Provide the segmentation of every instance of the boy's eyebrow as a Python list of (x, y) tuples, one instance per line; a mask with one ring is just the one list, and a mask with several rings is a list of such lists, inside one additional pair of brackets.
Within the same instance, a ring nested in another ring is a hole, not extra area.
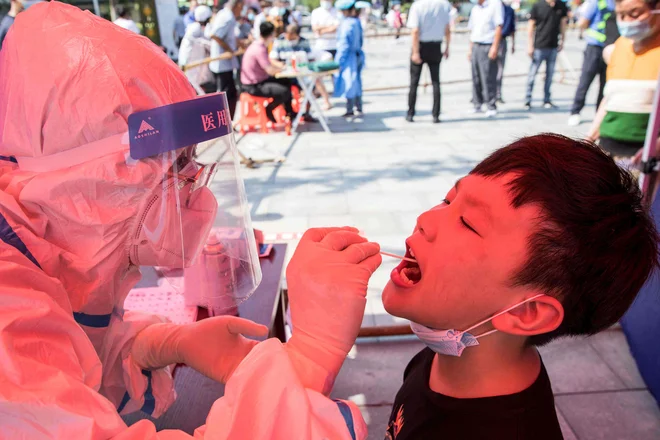
[[(492, 221), (491, 208), (487, 203), (466, 193), (465, 198), (466, 203), (474, 207), (482, 209), (488, 218), (489, 221)], [(457, 180), (454, 186), (456, 193), (460, 192), (459, 191), (460, 182), (464, 179), (464, 177)]]

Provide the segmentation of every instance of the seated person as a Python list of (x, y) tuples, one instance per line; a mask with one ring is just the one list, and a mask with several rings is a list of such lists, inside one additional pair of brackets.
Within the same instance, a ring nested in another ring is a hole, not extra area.
[[(296, 52), (305, 52), (309, 61), (321, 59), (322, 51), (313, 51), (308, 40), (300, 36), (300, 27), (296, 24), (289, 24), (286, 28), (283, 34), (275, 40), (269, 55), (270, 58), (285, 63), (293, 58)], [(331, 104), (329, 100), (329, 95), (320, 77), (315, 84), (315, 90), (323, 97), (325, 109), (331, 108)], [(307, 112), (304, 117), (306, 121), (311, 122), (315, 121)], [(296, 80), (293, 85), (300, 88)]]
[(274, 98), (272, 102), (266, 107), (266, 113), (269, 120), (274, 123), (276, 122), (273, 111), (278, 105), (283, 105), (288, 119), (292, 119), (295, 115), (292, 106), (291, 79), (275, 79), (275, 75), (284, 69), (284, 64), (278, 61), (269, 59), (267, 47), (271, 44), (274, 38), (274, 25), (269, 22), (262, 22), (260, 26), (260, 37), (249, 45), (243, 57), (241, 71), (241, 81), (244, 91), (254, 96)]
[(441, 204), (420, 215), (412, 235), (406, 240), (407, 256), (416, 259), (416, 263), (403, 262), (394, 270), (381, 298), (389, 314), (409, 319), (414, 333), (428, 346), (415, 356), (405, 369), (403, 383), (393, 405), (386, 438), (400, 440), (441, 438), (454, 439), (562, 439), (550, 382), (537, 348), (561, 336), (593, 335), (615, 324), (624, 314), (657, 263), (657, 232), (643, 205), (640, 192), (633, 178), (595, 145), (551, 134), (523, 138), (493, 153), (453, 186)]
[(269, 55), (271, 59), (273, 59), (284, 62), (293, 58), (296, 52), (305, 52), (308, 58), (309, 59), (313, 59), (311, 47), (309, 41), (303, 37), (300, 36), (300, 29), (298, 25), (294, 24), (286, 25), (285, 32), (276, 39)]

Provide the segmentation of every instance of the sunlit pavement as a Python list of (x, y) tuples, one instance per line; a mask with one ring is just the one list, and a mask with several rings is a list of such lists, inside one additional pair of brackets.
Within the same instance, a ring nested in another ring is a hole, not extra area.
[[(468, 114), (471, 94), (470, 67), (466, 58), (467, 36), (458, 34), (452, 44), (450, 58), (441, 64), (442, 92), (442, 124), (431, 124), (431, 90), (419, 88), (416, 123), (410, 124), (404, 120), (407, 108), (407, 89), (364, 92), (365, 116), (347, 121), (340, 117), (344, 112), (342, 100), (333, 100), (335, 107), (327, 113), (333, 134), (322, 133), (320, 126), (305, 125), (298, 135), (288, 137), (282, 133), (264, 135), (251, 133), (241, 139), (239, 145), (244, 153), (255, 158), (286, 156), (286, 161), (281, 165), (265, 164), (256, 169), (243, 169), (254, 225), (275, 239), (289, 241), (291, 251), (297, 235), (310, 227), (352, 225), (361, 229), (369, 239), (379, 242), (384, 250), (401, 252), (419, 214), (440, 202), (449, 188), (490, 152), (518, 137), (547, 131), (579, 136), (585, 134), (595, 111), (596, 83), (592, 86), (583, 115), (584, 123), (572, 129), (566, 125), (577, 82), (566, 72), (566, 84), (559, 83), (560, 73), (556, 72), (552, 97), (559, 110), (542, 110), (543, 73), (538, 74), (534, 95), (536, 108), (529, 113), (523, 107), (527, 70), (529, 66), (524, 32), (520, 32), (517, 53), (508, 59), (503, 91), (506, 104), (499, 106), (499, 115), (493, 119)], [(556, 393), (556, 402), (566, 439), (595, 440), (660, 439), (660, 411), (640, 378), (622, 332), (613, 330), (589, 339), (559, 341), (541, 350)], [(353, 355), (346, 363), (335, 388), (334, 396), (352, 399), (361, 406), (370, 428), (370, 439), (382, 439), (391, 407), (407, 362), (422, 346), (414, 339), (360, 340)], [(404, 37), (396, 41), (392, 38), (366, 40), (367, 68), (362, 79), (365, 89), (405, 86), (409, 82), (408, 69), (409, 39)], [(364, 326), (388, 325), (404, 322), (389, 315), (383, 309), (380, 294), (396, 261), (385, 261), (371, 281)], [(564, 54), (574, 69), (580, 69), (584, 44), (572, 33)]]

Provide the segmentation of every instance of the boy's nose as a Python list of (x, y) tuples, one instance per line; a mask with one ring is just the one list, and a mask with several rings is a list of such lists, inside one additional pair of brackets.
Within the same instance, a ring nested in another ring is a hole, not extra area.
[(438, 228), (439, 218), (439, 210), (435, 209), (430, 210), (425, 212), (418, 217), (416, 230), (428, 241), (431, 242), (435, 240)]

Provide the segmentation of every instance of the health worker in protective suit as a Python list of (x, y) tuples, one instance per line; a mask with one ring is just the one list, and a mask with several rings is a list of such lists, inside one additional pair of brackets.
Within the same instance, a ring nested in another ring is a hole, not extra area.
[[(310, 261), (320, 257), (333, 264), (313, 281), (290, 275), (293, 336), (287, 345), (273, 339), (258, 343), (242, 336), (265, 336), (267, 328), (237, 317), (215, 317), (187, 325), (174, 325), (161, 317), (124, 310), (124, 300), (141, 276), (139, 266), (190, 267), (197, 259), (213, 227), (233, 230), (234, 240), (220, 245), (229, 264), (219, 295), (232, 295), (238, 302), (253, 293), (261, 277), (234, 144), (225, 94), (216, 94), (198, 98), (182, 72), (149, 40), (65, 3), (42, 3), (18, 16), (0, 51), (0, 328), (0, 439), (180, 439), (192, 437), (181, 431), (159, 431), (146, 419), (127, 427), (120, 415), (140, 410), (159, 418), (176, 398), (172, 377), (173, 364), (184, 363), (219, 382), (227, 382), (225, 396), (214, 403), (206, 424), (195, 431), (195, 438), (248, 439), (365, 438), (366, 428), (355, 405), (326, 398), (358, 331), (364, 306), (367, 281), (380, 262), (377, 244), (367, 242), (351, 229), (314, 230), (300, 244)], [(326, 297), (317, 283), (332, 283), (339, 273), (342, 279), (335, 283), (343, 301)], [(220, 156), (196, 147), (211, 138)], [(304, 311), (323, 310), (324, 318), (311, 320)]]

